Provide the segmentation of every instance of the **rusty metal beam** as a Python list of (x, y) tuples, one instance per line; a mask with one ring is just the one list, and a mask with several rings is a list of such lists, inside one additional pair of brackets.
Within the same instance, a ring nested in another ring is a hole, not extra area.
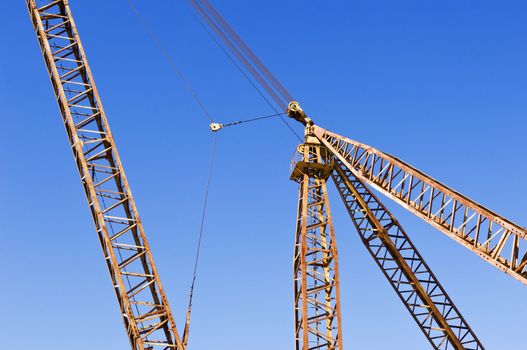
[(326, 186), (326, 180), (331, 170), (331, 164), (326, 163), (324, 154), (325, 150), (316, 139), (312, 138), (313, 143), (307, 142), (299, 147), (301, 159), (293, 166), (292, 179), (300, 183), (298, 212), (294, 258), (295, 325), (296, 350), (333, 350), (342, 350), (339, 274), (338, 273), (338, 256)]
[(405, 208), (469, 249), (496, 267), (523, 283), (527, 285), (527, 230), (439, 182), (424, 173), (394, 157), (368, 146), (315, 126), (312, 133), (358, 178), (367, 183)]
[(332, 176), (338, 191), (359, 234), (362, 241), (434, 349), (439, 350), (448, 350), (452, 349), (461, 350), (484, 350), (483, 346), (450, 298), (399, 223), (382, 203), (378, 199), (341, 161), (337, 159)]
[(32, 23), (38, 39), (53, 87), (74, 157), (88, 201), (89, 206), (118, 301), (126, 331), (133, 349), (141, 350), (152, 349), (183, 349), (169, 305), (152, 257), (151, 251), (129, 187), (101, 101), (81, 42), (67, 0), (45, 1), (39, 8), (34, 0), (26, 1)]

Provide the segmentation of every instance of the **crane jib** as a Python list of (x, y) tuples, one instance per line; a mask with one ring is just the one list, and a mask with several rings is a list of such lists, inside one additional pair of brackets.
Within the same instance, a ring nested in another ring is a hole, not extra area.
[(165, 293), (155, 266), (142, 223), (139, 217), (95, 83), (67, 1), (47, 1), (39, 8), (34, 0), (28, 0), (27, 4), (30, 15), (54, 89), (74, 157), (88, 201), (97, 232), (119, 304), (124, 323), (132, 348), (137, 350), (152, 349), (184, 349), (181, 342)]
[(496, 267), (527, 285), (527, 230), (444, 185), (420, 171), (394, 157), (373, 148), (318, 127), (314, 125), (313, 133), (353, 174), (410, 211), (466, 247)]

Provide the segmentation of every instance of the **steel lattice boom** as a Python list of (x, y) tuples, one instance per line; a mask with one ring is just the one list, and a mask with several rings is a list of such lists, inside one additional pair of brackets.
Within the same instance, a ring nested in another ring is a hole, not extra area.
[(527, 230), (499, 215), (442, 184), (420, 171), (394, 157), (370, 147), (328, 131), (318, 126), (314, 126), (314, 133), (324, 144), (353, 174), (410, 211), (460, 243), (490, 263), (527, 285)]
[(332, 177), (351, 218), (364, 244), (400, 298), (435, 350), (460, 349), (483, 350), (484, 348), (448, 295), (436, 278), (399, 223), (375, 195), (337, 159), (336, 164)]
[(125, 327), (133, 349), (183, 349), (161, 282), (157, 273), (151, 253), (105, 114), (67, 1), (46, 1), (39, 9), (34, 0), (27, 0), (27, 4), (32, 22), (37, 35), (53, 86), (55, 94), (89, 205), (122, 314)]

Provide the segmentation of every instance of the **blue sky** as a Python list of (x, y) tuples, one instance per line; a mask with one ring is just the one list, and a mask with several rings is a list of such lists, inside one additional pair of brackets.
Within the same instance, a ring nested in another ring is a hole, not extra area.
[[(527, 92), (527, 3), (523, 1), (416, 1), (363, 0), (322, 2), (293, 0), (241, 1), (214, 0), (217, 7), (319, 125), (395, 155), (521, 225), (525, 225), (525, 171)], [(3, 111), (0, 132), (0, 252), (2, 272), (0, 342), (5, 349), (105, 349), (124, 350), (129, 348), (117, 306), (38, 46), (23, 1), (4, 3), (4, 27), (13, 34), (4, 35), (0, 53), (0, 105)], [(124, 0), (106, 1), (70, 1), (151, 246), (178, 324), (182, 327), (189, 288), (211, 140), (208, 123), (138, 23)], [(196, 291), (190, 349), (293, 348), (292, 256), (298, 185), (289, 181), (289, 160), (298, 142), (277, 119), (226, 129), (218, 135), (218, 148)], [(464, 248), (394, 204), (388, 203), (487, 349), (523, 349), (526, 286), (501, 273)], [(346, 348), (407, 350), (430, 347), (362, 245), (333, 188), (332, 207), (340, 253), (344, 342)], [(197, 24), (182, 1), (148, 2), (136, 2), (217, 120), (227, 122), (272, 112)]]

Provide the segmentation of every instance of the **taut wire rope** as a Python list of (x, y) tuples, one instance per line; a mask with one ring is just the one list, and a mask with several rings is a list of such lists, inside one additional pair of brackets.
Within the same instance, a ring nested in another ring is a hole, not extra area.
[[(201, 8), (197, 1), (187, 0), (215, 32), (224, 44), (228, 46), (239, 62), (237, 61), (212, 33), (202, 21), (193, 13), (193, 15), (207, 33), (235, 66), (250, 84), (273, 110), (275, 114), (252, 118), (226, 124), (222, 127), (237, 125), (275, 117), (279, 117), (285, 126), (301, 141), (303, 140), (283, 117), (287, 113), (279, 111), (242, 68), (240, 62), (273, 99), (277, 105), (284, 109), (285, 104), (293, 100), (288, 92), (241, 39), (208, 1), (201, 2)], [(186, 315), (182, 341), (185, 347), (188, 342), (193, 299), (204, 232), (210, 188), (212, 180), (214, 159), (216, 154), (217, 136), (213, 132), (208, 172), (202, 209), (199, 233), (196, 250), (191, 285), (189, 295), (189, 302)], [(133, 0), (127, 0), (129, 6), (141, 25), (143, 29), (172, 69), (182, 82), (185, 88), (191, 95), (193, 99), (208, 120), (214, 124), (214, 119), (189, 81), (178, 66), (175, 60), (138, 9)]]
[(127, 0), (128, 3), (132, 11), (139, 21), (143, 30), (145, 31), (156, 47), (182, 82), (185, 88), (191, 95), (195, 102), (210, 122), (214, 122), (214, 121), (211, 115), (196, 91), (176, 63), (173, 57), (163, 44), (144, 17), (135, 5), (134, 0)]
[(189, 335), (191, 314), (195, 283), (197, 275), (198, 268), (203, 237), (210, 189), (210, 187), (212, 180), (214, 160), (215, 159), (217, 138), (216, 133), (213, 133), (209, 164), (208, 175), (205, 189), (203, 205), (202, 209), (199, 236), (197, 242), (197, 247), (195, 256), (193, 274), (189, 297), (189, 303), (188, 305), (182, 342), (186, 347)]

